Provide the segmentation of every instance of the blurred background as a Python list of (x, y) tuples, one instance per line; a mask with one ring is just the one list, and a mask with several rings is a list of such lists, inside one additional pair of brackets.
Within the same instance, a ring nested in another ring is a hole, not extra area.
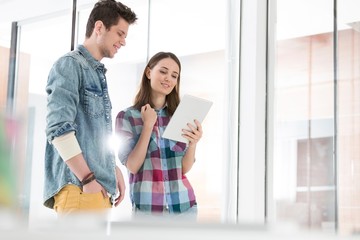
[[(203, 124), (204, 135), (198, 146), (196, 163), (188, 176), (195, 190), (199, 206), (199, 223), (224, 224), (291, 224), (301, 229), (328, 232), (349, 236), (359, 235), (360, 229), (360, 16), (357, 10), (360, 2), (355, 0), (196, 0), (123, 0), (138, 16), (138, 23), (130, 27), (126, 45), (111, 61), (104, 58), (114, 118), (119, 111), (132, 104), (144, 66), (150, 56), (159, 51), (170, 51), (179, 56), (182, 63), (182, 78), (180, 95), (190, 94), (210, 100), (214, 103)], [(63, 1), (49, 0), (0, 0), (0, 210), (0, 214), (9, 211), (21, 218), (29, 229), (41, 228), (56, 220), (55, 212), (42, 206), (43, 197), (46, 99), (45, 87), (49, 71), (55, 60), (78, 44), (83, 42), (87, 18), (96, 0)], [(127, 196), (123, 203), (111, 211), (111, 221), (115, 223), (131, 220), (131, 202)], [(125, 176), (127, 170), (119, 164)]]

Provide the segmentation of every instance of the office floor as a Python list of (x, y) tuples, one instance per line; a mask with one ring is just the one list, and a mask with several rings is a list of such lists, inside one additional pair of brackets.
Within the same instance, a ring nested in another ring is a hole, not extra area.
[(74, 217), (68, 218), (64, 221), (59, 219), (54, 222), (41, 223), (36, 227), (29, 229), (26, 223), (11, 215), (2, 214), (0, 217), (0, 229), (1, 239), (26, 239), (30, 240), (34, 239), (39, 240), (52, 238), (53, 240), (74, 239), (85, 239), (89, 240), (110, 239), (154, 239), (158, 240), (165, 239), (177, 240), (190, 239), (196, 239), (217, 240), (221, 239), (232, 240), (244, 239), (248, 240), (273, 239), (290, 239), (295, 240), (299, 239), (316, 240), (327, 239), (325, 240), (342, 239), (359, 239), (359, 236), (340, 236), (331, 232), (321, 232), (313, 231), (311, 232), (299, 229), (291, 225), (268, 226), (252, 224), (206, 224), (172, 221), (141, 221), (111, 222), (103, 221), (98, 218), (80, 217)]

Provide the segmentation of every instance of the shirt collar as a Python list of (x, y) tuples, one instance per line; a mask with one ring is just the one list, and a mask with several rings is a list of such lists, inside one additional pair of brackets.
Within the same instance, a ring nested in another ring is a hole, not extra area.
[(98, 68), (104, 71), (105, 74), (107, 70), (104, 64), (95, 59), (85, 47), (81, 44), (80, 43), (77, 47), (77, 48), (79, 51), (90, 64), (94, 69), (96, 69)]
[(154, 110), (158, 113), (162, 113), (166, 110), (167, 106), (167, 104), (165, 104), (162, 108), (158, 109), (156, 109)]

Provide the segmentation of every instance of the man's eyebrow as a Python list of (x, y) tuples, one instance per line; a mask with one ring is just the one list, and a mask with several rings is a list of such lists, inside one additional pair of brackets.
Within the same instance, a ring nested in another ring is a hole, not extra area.
[(120, 29), (118, 29), (118, 32), (126, 36), (126, 34), (124, 30)]

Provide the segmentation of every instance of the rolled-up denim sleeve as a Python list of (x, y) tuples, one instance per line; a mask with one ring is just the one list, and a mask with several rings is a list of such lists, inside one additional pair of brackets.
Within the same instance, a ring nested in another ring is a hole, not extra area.
[(46, 134), (48, 142), (51, 142), (54, 138), (74, 130), (76, 134), (77, 127), (74, 121), (77, 114), (79, 102), (79, 89), (80, 77), (79, 70), (80, 66), (72, 57), (62, 57), (55, 63), (50, 71), (46, 88), (47, 98)]
[(126, 164), (128, 157), (132, 150), (135, 146), (137, 140), (132, 131), (132, 126), (127, 115), (125, 111), (121, 111), (117, 116), (116, 118), (115, 127), (115, 133), (119, 140), (118, 153), (118, 157), (120, 161), (123, 165), (127, 165)]

